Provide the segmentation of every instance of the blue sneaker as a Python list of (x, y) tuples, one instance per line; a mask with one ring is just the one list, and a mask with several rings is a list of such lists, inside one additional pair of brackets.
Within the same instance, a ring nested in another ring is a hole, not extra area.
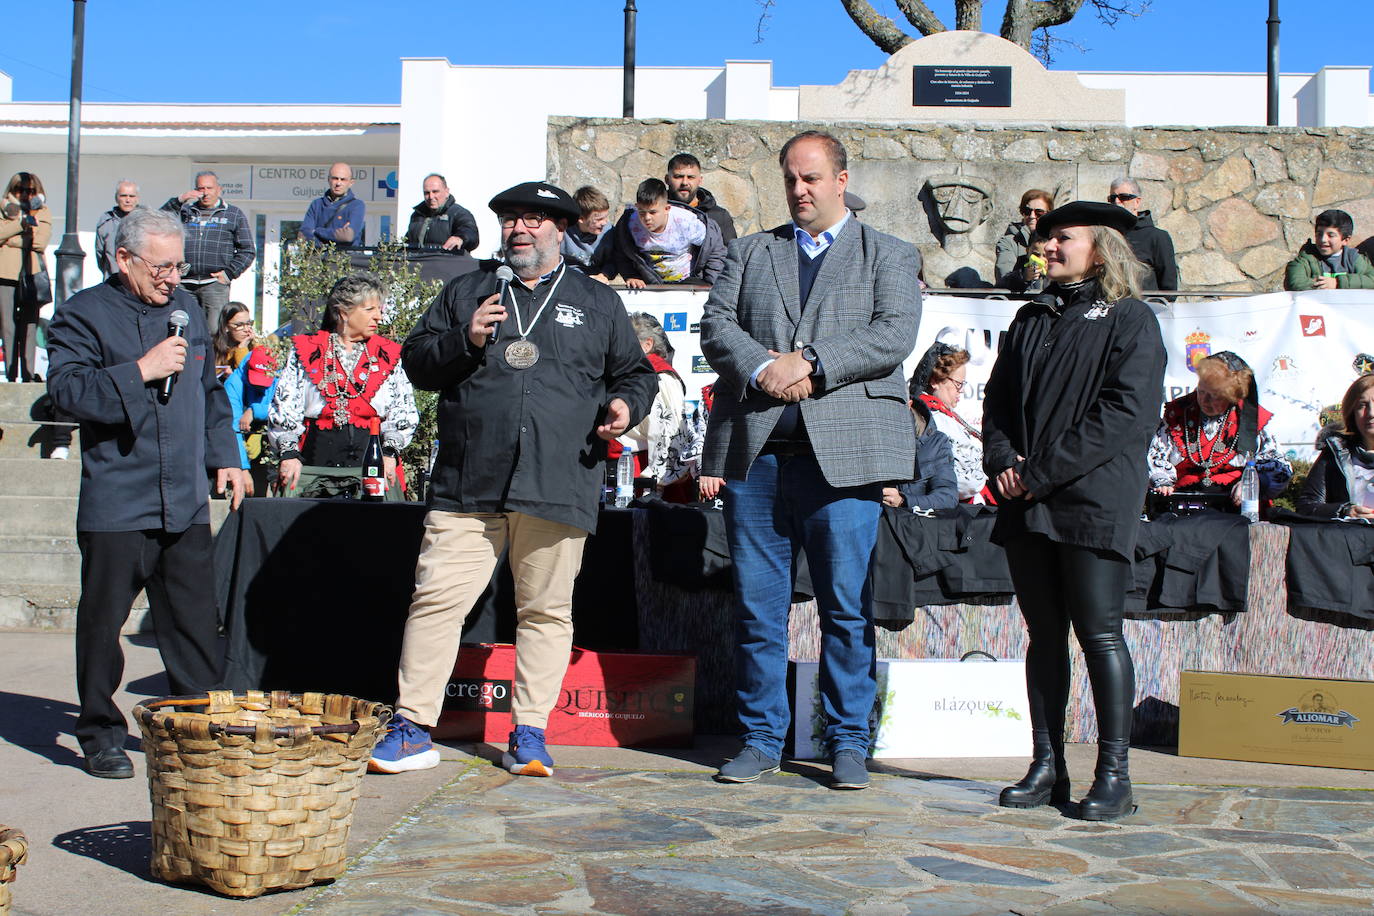
[(431, 740), (429, 728), (417, 725), (398, 713), (390, 722), (387, 733), (375, 748), (368, 764), (369, 772), (391, 774), (414, 770), (433, 768), (439, 763), (440, 757)]
[(502, 766), (516, 775), (537, 776), (551, 776), (553, 772), (553, 760), (546, 750), (544, 729), (518, 724), (510, 734), (508, 751), (503, 754)]

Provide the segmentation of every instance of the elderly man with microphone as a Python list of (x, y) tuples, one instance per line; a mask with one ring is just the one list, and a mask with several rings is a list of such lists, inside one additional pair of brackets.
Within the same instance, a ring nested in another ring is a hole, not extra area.
[(81, 707), (75, 730), (90, 774), (104, 778), (129, 778), (134, 770), (124, 747), (128, 724), (112, 698), (122, 679), (124, 661), (119, 634), (138, 592), (145, 588), (172, 694), (197, 694), (218, 685), (223, 654), (218, 645), (216, 600), (207, 585), (212, 561), (208, 498), (211, 478), (218, 492), (232, 491), (233, 509), (243, 499), (246, 475), (241, 471), (228, 401), (215, 375), (213, 351), (201, 307), (178, 284), (185, 266), (182, 223), (174, 214), (137, 209), (122, 220), (114, 242), (119, 271), (98, 286), (81, 291), (62, 304), (50, 328), (48, 390), (57, 408), (80, 422), (82, 471), (76, 533), (82, 556), (81, 593), (76, 619), (77, 690)]
[(434, 767), (440, 760), (430, 738), (458, 652), (463, 621), (488, 584), (503, 549), (508, 549), (514, 580), (517, 621), (511, 733), (503, 765), (516, 775), (551, 775), (554, 762), (545, 748), (545, 725), (556, 703), (572, 645), (572, 594), (587, 534), (596, 528), (606, 444), (647, 415), (658, 384), (617, 293), (565, 266), (559, 250), (566, 228), (580, 217), (580, 207), (566, 191), (543, 182), (528, 182), (499, 193), (489, 204), (499, 221), (505, 265), (484, 261), (478, 270), (450, 281), (405, 341), (401, 363), (417, 388), (438, 391), (439, 450), (433, 473), (433, 492), (404, 638), (395, 717), (369, 763), (372, 771), (390, 773)]

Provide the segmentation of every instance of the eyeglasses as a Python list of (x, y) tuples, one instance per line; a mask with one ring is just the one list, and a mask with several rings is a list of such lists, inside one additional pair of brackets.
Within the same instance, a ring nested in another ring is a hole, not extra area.
[(498, 216), (498, 221), (501, 228), (512, 228), (518, 219), (526, 228), (539, 228), (543, 222), (550, 218), (542, 212), (528, 212), (518, 216), (511, 214), (503, 214)]
[(1046, 209), (1040, 208), (1033, 208), (1026, 206), (1022, 206), (1019, 211), (1023, 216), (1027, 216), (1034, 214), (1037, 218), (1042, 217), (1048, 212)]
[(967, 381), (948, 378), (944, 380), (954, 387), (957, 393), (962, 393)]
[(235, 330), (242, 329), (251, 329), (254, 323), (250, 320), (243, 321), (229, 322), (228, 327)]
[(1128, 202), (1140, 199), (1140, 195), (1132, 194), (1109, 194), (1106, 201), (1110, 203)]
[(35, 187), (30, 186), (28, 187), (21, 187), (17, 189), (17, 193), (28, 194), (34, 194), (39, 193)]
[(171, 264), (155, 265), (135, 253), (130, 256), (143, 262), (149, 269), (154, 279), (160, 279), (169, 275), (174, 271), (180, 275), (189, 273), (191, 265), (185, 261)]

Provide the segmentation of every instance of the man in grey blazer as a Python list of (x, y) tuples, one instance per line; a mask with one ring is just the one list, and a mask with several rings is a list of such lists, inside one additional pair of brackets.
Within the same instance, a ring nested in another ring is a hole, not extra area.
[(786, 687), (788, 621), (794, 557), (805, 548), (818, 605), (822, 637), (819, 679), (834, 787), (860, 789), (868, 785), (869, 716), (875, 695), (875, 650), (867, 572), (876, 537), (883, 483), (913, 479), (915, 447), (901, 364), (914, 347), (920, 313), (916, 248), (875, 230), (851, 216), (843, 201), (848, 178), (845, 148), (831, 135), (810, 130), (789, 140), (779, 156), (792, 223), (731, 242), (725, 268), (710, 293), (701, 327), (701, 349), (719, 376), (706, 437), (701, 474), (724, 478), (725, 515), (737, 591), (737, 703), (745, 748), (716, 774), (722, 782), (749, 782), (778, 769), (790, 716)]

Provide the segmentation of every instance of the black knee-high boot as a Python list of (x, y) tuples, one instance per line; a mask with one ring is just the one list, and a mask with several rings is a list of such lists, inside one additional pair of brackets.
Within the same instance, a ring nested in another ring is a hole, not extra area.
[(1085, 657), (1093, 692), (1099, 727), (1098, 755), (1093, 784), (1080, 803), (1080, 818), (1094, 821), (1109, 820), (1129, 815), (1135, 809), (1128, 765), (1134, 694), (1134, 671), (1127, 647), (1120, 635), (1116, 633), (1095, 634), (1093, 638), (1084, 641)]

